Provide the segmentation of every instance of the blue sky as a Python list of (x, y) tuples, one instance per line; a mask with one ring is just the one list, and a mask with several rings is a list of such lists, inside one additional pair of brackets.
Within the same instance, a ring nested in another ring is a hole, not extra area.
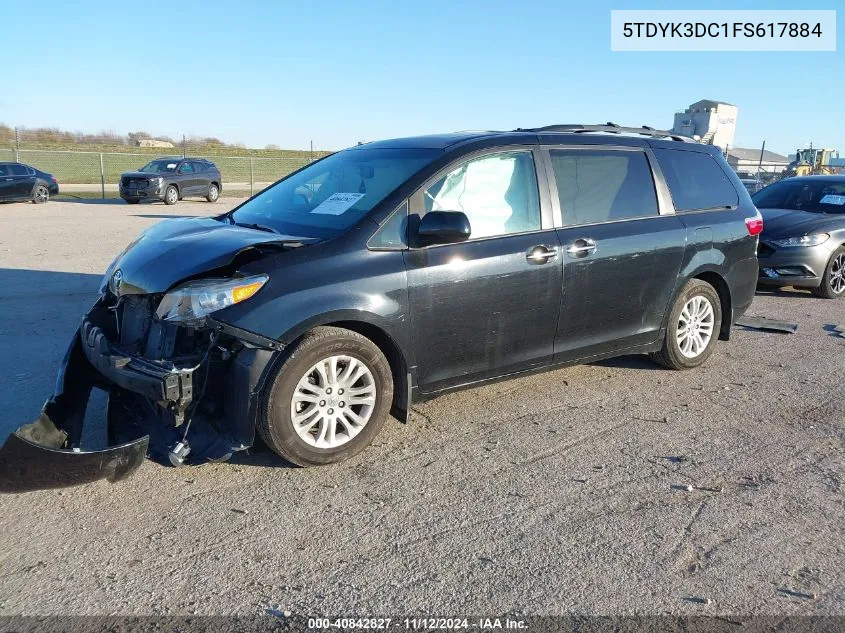
[[(465, 129), (509, 129), (565, 122), (605, 122), (670, 128), (674, 112), (704, 97), (739, 105), (736, 146), (757, 147), (766, 139), (768, 148), (787, 154), (810, 141), (845, 152), (845, 125), (843, 121), (845, 50), (839, 35), (836, 53), (622, 53), (609, 51), (610, 8), (678, 8), (677, 2), (522, 0), (335, 1), (265, 2), (209, 0), (119, 7), (119, 3), (39, 0), (43, 24), (37, 27), (29, 2), (4, 2), (0, 57), (6, 60), (0, 92), (0, 122), (27, 127), (54, 126), (75, 131), (124, 133), (140, 129), (169, 136), (211, 135), (257, 148), (271, 143), (290, 148), (339, 149), (361, 140)], [(810, 7), (774, 0), (768, 2), (722, 3), (705, 8), (836, 9), (842, 0), (813, 2)]]

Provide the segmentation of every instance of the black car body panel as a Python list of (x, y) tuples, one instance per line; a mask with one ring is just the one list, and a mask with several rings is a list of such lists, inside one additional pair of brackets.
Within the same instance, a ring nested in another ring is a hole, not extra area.
[[(758, 215), (745, 189), (715, 149), (706, 146), (636, 137), (520, 131), (504, 133), (469, 133), (382, 141), (346, 151), (427, 149), (429, 158), (348, 228), (333, 235), (281, 235), (272, 227), (272, 216), (250, 228), (234, 224), (251, 201), (218, 218), (168, 220), (147, 231), (114, 260), (104, 277), (99, 300), (81, 327), (79, 364), (95, 368), (92, 383), (110, 392), (109, 424), (114, 441), (151, 436), (151, 454), (158, 435), (171, 445), (193, 432), (206, 450), (193, 452), (194, 460), (216, 459), (251, 445), (268, 379), (291, 345), (315, 326), (332, 325), (353, 330), (373, 340), (389, 361), (394, 379), (394, 413), (404, 417), (413, 402), (447, 391), (518, 374), (628, 353), (658, 351), (665, 335), (670, 308), (682, 285), (697, 276), (716, 286), (723, 303), (722, 339), (751, 303), (757, 278), (756, 239), (745, 223)], [(510, 165), (504, 200), (520, 200), (529, 215), (502, 217), (503, 234), (478, 232), (462, 242), (426, 245), (415, 232), (436, 196), (447, 201), (450, 174), (467, 172), (473, 160), (489, 171)], [(566, 161), (582, 159), (598, 148), (609, 156), (608, 165), (621, 158), (646, 169), (636, 182), (617, 182), (612, 207), (623, 214), (576, 225), (564, 221), (570, 211), (563, 201)], [(268, 279), (255, 295), (188, 326), (161, 320), (155, 313), (162, 296), (187, 281), (211, 278), (252, 278), (260, 274)], [(656, 152), (679, 149), (711, 157), (736, 202), (719, 208), (680, 210), (663, 174), (667, 166)], [(372, 174), (363, 169), (351, 184), (365, 191)], [(618, 194), (630, 184), (640, 188), (637, 198)], [(318, 184), (302, 195), (321, 196)], [(273, 195), (271, 187), (254, 198)]]
[(192, 196), (204, 197), (208, 195), (210, 186), (215, 185), (219, 194), (223, 187), (221, 173), (215, 164), (207, 160), (188, 157), (164, 157), (151, 162), (150, 164), (160, 162), (173, 168), (160, 171), (145, 171), (127, 172), (122, 174), (119, 183), (120, 196), (125, 200), (134, 202), (144, 200), (165, 200), (167, 188), (171, 185), (177, 187), (179, 199)]
[(59, 184), (53, 175), (26, 164), (15, 162), (0, 162), (0, 201), (25, 201), (32, 200), (35, 188), (40, 185), (45, 186), (51, 195), (57, 195), (59, 191)]

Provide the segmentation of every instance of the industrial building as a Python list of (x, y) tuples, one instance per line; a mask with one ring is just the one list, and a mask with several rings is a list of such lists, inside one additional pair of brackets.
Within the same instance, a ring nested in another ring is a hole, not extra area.
[(726, 159), (730, 166), (737, 172), (756, 174), (759, 170), (759, 174), (778, 174), (785, 170), (791, 161), (788, 157), (766, 150), (761, 153), (761, 149), (729, 147), (727, 151)]
[(716, 145), (722, 148), (733, 146), (738, 112), (738, 106), (718, 101), (705, 99), (692, 104), (682, 112), (676, 112), (672, 132), (693, 138), (697, 136), (701, 143)]

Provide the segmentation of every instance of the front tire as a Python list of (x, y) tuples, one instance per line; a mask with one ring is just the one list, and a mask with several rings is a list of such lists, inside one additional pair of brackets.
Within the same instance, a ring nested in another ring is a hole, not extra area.
[(813, 294), (819, 297), (829, 299), (835, 299), (845, 295), (845, 247), (839, 247), (833, 254), (830, 259), (822, 277), (822, 281), (819, 287), (812, 289)]
[(325, 465), (345, 460), (357, 454), (370, 444), (381, 429), (389, 412), (393, 396), (393, 385), (390, 367), (382, 352), (373, 342), (356, 332), (334, 327), (319, 327), (307, 333), (289, 351), (277, 370), (262, 413), (257, 425), (259, 435), (272, 450), (291, 463), (301, 466)]
[(50, 197), (49, 190), (45, 185), (38, 184), (34, 188), (32, 194), (32, 202), (35, 204), (42, 204), (48, 202)]
[(177, 202), (179, 197), (178, 190), (173, 184), (167, 187), (165, 192), (164, 201), (166, 205), (173, 205)]
[(720, 297), (712, 285), (698, 279), (691, 279), (682, 288), (672, 307), (662, 349), (650, 355), (656, 362), (670, 369), (681, 370), (691, 369), (704, 363), (713, 352), (718, 338), (722, 318)]
[(206, 198), (208, 202), (213, 203), (217, 201), (219, 197), (219, 189), (216, 185), (212, 183), (209, 188)]

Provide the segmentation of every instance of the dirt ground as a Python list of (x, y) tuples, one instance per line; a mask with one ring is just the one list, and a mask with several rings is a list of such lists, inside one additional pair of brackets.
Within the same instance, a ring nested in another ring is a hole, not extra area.
[[(300, 614), (564, 614), (845, 614), (845, 496), (845, 342), (825, 326), (845, 323), (845, 302), (819, 300), (803, 292), (759, 293), (749, 313), (799, 322), (796, 335), (737, 329), (702, 369), (684, 373), (662, 370), (639, 356), (551, 372), (454, 394), (417, 406), (409, 424), (388, 423), (372, 448), (347, 463), (316, 469), (290, 469), (264, 448), (230, 463), (175, 469), (148, 462), (127, 482), (0, 497), (0, 614), (259, 614), (278, 609)], [(0, 406), (3, 435), (36, 416), (52, 387), (58, 363), (110, 260), (142, 229), (166, 216), (219, 213), (234, 201), (184, 202), (176, 206), (73, 202), (0, 205)]]

